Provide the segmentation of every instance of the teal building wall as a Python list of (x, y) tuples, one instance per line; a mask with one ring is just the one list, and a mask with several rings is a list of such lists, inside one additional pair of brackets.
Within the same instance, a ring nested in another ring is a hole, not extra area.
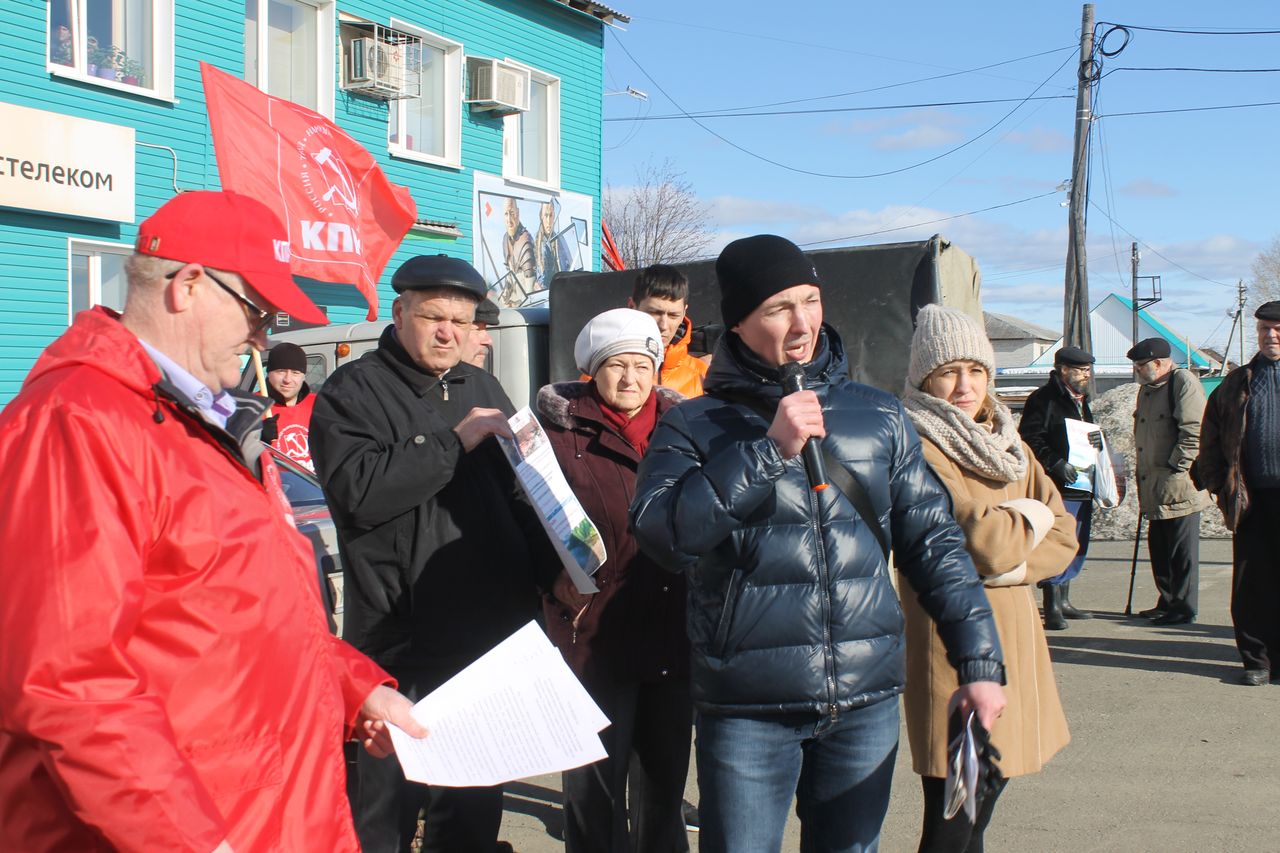
[[(243, 77), (244, 0), (175, 0), (174, 98), (172, 102), (59, 77), (46, 70), (46, 0), (16, 0), (0, 29), (0, 102), (136, 128), (136, 197), (133, 223), (111, 223), (0, 208), (0, 407), (12, 399), (39, 353), (68, 326), (70, 239), (130, 246), (140, 222), (179, 189), (218, 189), (219, 180), (199, 72), (200, 60)], [(346, 13), (385, 25), (397, 18), (463, 44), (464, 54), (513, 59), (560, 78), (560, 189), (593, 198), (591, 257), (599, 257), (603, 72), (603, 22), (551, 0), (450, 0), (430, 5), (400, 0), (353, 0), (328, 6), (326, 14)], [(390, 320), (390, 274), (402, 261), (416, 254), (442, 252), (472, 261), (473, 172), (502, 175), (502, 121), (457, 104), (461, 117), (461, 168), (451, 168), (390, 157), (387, 144), (387, 104), (344, 92), (335, 80), (334, 121), (376, 156), (391, 181), (409, 187), (421, 218), (457, 223), (463, 235), (455, 238), (409, 232), (379, 280), (380, 319)], [(311, 288), (312, 297), (327, 307), (333, 323), (365, 319), (365, 303), (354, 288), (323, 285)], [(335, 21), (335, 78), (341, 65)], [(0, 158), (5, 157), (5, 128), (0, 127)]]

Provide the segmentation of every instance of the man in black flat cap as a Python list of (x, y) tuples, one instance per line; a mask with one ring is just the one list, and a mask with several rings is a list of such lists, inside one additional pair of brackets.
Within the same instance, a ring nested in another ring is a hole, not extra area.
[(1138, 614), (1153, 619), (1153, 624), (1163, 626), (1195, 622), (1198, 602), (1198, 566), (1200, 514), (1209, 498), (1191, 482), (1189, 470), (1198, 452), (1205, 397), (1201, 383), (1191, 371), (1177, 367), (1171, 357), (1171, 346), (1163, 336), (1138, 341), (1127, 353), (1140, 386), (1137, 396), (1134, 429), (1137, 483), (1140, 510), (1149, 521), (1148, 546), (1153, 577), (1159, 598), (1155, 606)]
[(1020, 434), (1059, 489), (1066, 509), (1075, 517), (1079, 547), (1076, 557), (1062, 574), (1040, 583), (1044, 600), (1044, 627), (1048, 630), (1064, 630), (1067, 626), (1066, 619), (1088, 619), (1092, 615), (1076, 609), (1069, 600), (1070, 581), (1083, 569), (1089, 543), (1093, 493), (1086, 483), (1082, 489), (1077, 469), (1068, 461), (1068, 437), (1065, 423), (1069, 418), (1095, 424), (1087, 399), (1094, 360), (1089, 352), (1075, 346), (1064, 346), (1055, 354), (1054, 367), (1046, 384), (1031, 394), (1025, 403), (1019, 426)]
[(1259, 351), (1249, 363), (1233, 370), (1209, 397), (1203, 424), (1200, 452), (1192, 472), (1197, 483), (1213, 493), (1234, 536), (1233, 547), (1234, 567), (1231, 608), (1238, 649), (1245, 668), (1241, 683), (1257, 687), (1280, 676), (1280, 300), (1262, 304), (1255, 313)]
[[(403, 692), (416, 702), (536, 615), (539, 581), (548, 589), (560, 565), (532, 509), (520, 494), (512, 471), (492, 435), (510, 436), (507, 420), (514, 408), (494, 377), (460, 359), (474, 329), (475, 312), (488, 291), (480, 274), (465, 261), (441, 255), (412, 257), (394, 273), (393, 323), (384, 330), (377, 349), (335, 371), (318, 395), (310, 430), (313, 458), (338, 530), (344, 573), (344, 637), (395, 676)], [(494, 851), (502, 813), (502, 788), (431, 788), (406, 781), (397, 762), (360, 758), (348, 786), (362, 848), (374, 852), (409, 850), (420, 808), (427, 807), (423, 851)]]

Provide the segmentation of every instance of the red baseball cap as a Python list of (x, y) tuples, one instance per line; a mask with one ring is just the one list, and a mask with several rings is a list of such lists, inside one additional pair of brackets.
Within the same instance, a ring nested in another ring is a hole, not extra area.
[(263, 203), (247, 196), (229, 191), (190, 191), (174, 196), (140, 225), (136, 247), (138, 253), (173, 260), (199, 264), (239, 274), (274, 308), (308, 324), (327, 324), (327, 318), (295, 283), (290, 266), (290, 245), (286, 229), (277, 216)]

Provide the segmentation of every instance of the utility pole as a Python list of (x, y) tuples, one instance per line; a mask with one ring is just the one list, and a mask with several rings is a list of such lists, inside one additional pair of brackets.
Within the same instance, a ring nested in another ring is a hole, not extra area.
[(1246, 288), (1242, 280), (1238, 280), (1238, 300), (1237, 315), (1240, 328), (1240, 336), (1239, 340), (1240, 356), (1238, 362), (1241, 366), (1245, 364), (1245, 347), (1244, 343), (1245, 331), (1245, 320), (1244, 316)]
[(1065, 345), (1091, 350), (1091, 338), (1085, 242), (1085, 218), (1087, 199), (1088, 142), (1091, 117), (1092, 56), (1093, 48), (1094, 4), (1085, 3), (1082, 15), (1080, 55), (1077, 76), (1077, 101), (1069, 214), (1069, 237), (1066, 260), (1063, 341)]
[(1219, 375), (1224, 375), (1227, 371), (1227, 366), (1232, 342), (1238, 325), (1240, 331), (1240, 354), (1238, 365), (1242, 365), (1244, 361), (1244, 326), (1243, 313), (1245, 301), (1245, 287), (1242, 280), (1238, 280), (1237, 304), (1226, 345), (1223, 351), (1223, 360)]
[(1136, 241), (1131, 244), (1131, 298), (1132, 306), (1132, 345), (1138, 344), (1139, 326), (1138, 278), (1138, 273), (1140, 257)]

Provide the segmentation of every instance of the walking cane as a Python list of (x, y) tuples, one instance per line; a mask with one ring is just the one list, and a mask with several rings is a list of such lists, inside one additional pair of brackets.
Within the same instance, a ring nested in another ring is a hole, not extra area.
[(1136, 572), (1136, 566), (1142, 531), (1143, 517), (1139, 511), (1135, 536), (1134, 549), (1131, 564), (1131, 571), (1127, 602), (1123, 615), (1127, 617), (1133, 615), (1132, 610), (1132, 601)]

